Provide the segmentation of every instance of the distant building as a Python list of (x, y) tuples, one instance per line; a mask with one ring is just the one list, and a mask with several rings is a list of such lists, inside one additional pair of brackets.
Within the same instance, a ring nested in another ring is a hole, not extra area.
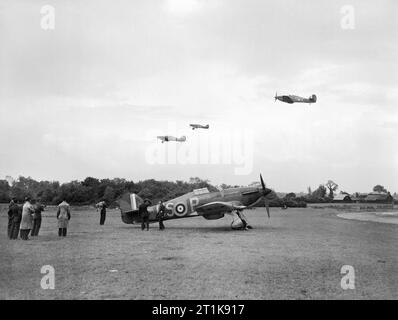
[(393, 200), (393, 198), (390, 193), (378, 192), (370, 192), (365, 199), (366, 202), (376, 202), (387, 203), (391, 203)]
[(334, 202), (351, 202), (352, 200), (350, 195), (345, 193), (340, 193), (342, 194), (338, 194), (334, 196), (333, 201)]

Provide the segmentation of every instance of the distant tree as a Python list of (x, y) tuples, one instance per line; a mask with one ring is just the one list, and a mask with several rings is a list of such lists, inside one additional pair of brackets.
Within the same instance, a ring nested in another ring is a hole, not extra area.
[(114, 202), (115, 198), (115, 191), (112, 186), (106, 186), (106, 188), (103, 195), (104, 200), (108, 203), (108, 205)]
[(98, 187), (100, 183), (101, 182), (97, 179), (92, 177), (87, 177), (82, 183), (83, 186), (92, 187)]
[(76, 180), (61, 185), (57, 194), (53, 201), (53, 204), (58, 204), (62, 201), (65, 200), (71, 204), (75, 205), (80, 204), (89, 204), (95, 201), (95, 198), (93, 198), (93, 193), (91, 188), (87, 186)]
[(18, 189), (19, 189), (20, 193), (25, 197), (27, 196), (35, 198), (39, 189), (39, 182), (30, 177), (19, 176), (19, 178), (14, 182), (12, 187)]
[(327, 191), (326, 187), (323, 185), (319, 185), (319, 187), (312, 193), (312, 197), (310, 198), (317, 199), (321, 199), (325, 198)]
[(189, 184), (194, 184), (207, 183), (210, 181), (208, 180), (203, 180), (198, 177), (190, 177), (189, 182)]
[(287, 199), (291, 199), (296, 198), (296, 194), (292, 192), (287, 194), (286, 194), (284, 198)]
[(330, 180), (329, 179), (325, 185), (326, 187), (329, 191), (329, 198), (333, 199), (334, 196), (334, 192), (337, 190), (338, 186), (334, 181)]
[(0, 202), (9, 202), (10, 200), (10, 190), (11, 188), (7, 180), (0, 180)]
[(20, 176), (17, 180), (13, 180), (11, 184), (6, 180), (0, 180), (0, 201), (4, 202), (8, 202), (10, 197), (16, 197), (18, 202), (22, 202), (27, 195), (47, 204), (59, 204), (63, 199), (73, 205), (81, 205), (94, 204), (99, 200), (104, 198), (110, 205), (125, 192), (136, 193), (144, 198), (148, 198), (155, 202), (161, 199), (166, 200), (172, 199), (199, 188), (207, 188), (210, 192), (218, 190), (208, 180), (197, 178), (199, 177), (191, 178), (188, 182), (179, 180), (174, 182), (170, 181), (160, 181), (152, 179), (136, 182), (118, 178), (110, 179), (97, 179), (92, 177), (88, 177), (81, 181), (76, 180), (60, 184), (58, 181), (37, 181), (29, 177), (28, 178)]
[(312, 192), (310, 185), (309, 187), (308, 185), (307, 192), (308, 196), (311, 196)]
[[(81, 185), (86, 188), (85, 189), (86, 194), (86, 198), (89, 198), (92, 202), (96, 202), (102, 195), (104, 190), (106, 186), (103, 186), (102, 194), (100, 189), (101, 185), (100, 180), (96, 178), (91, 177), (87, 177), (84, 181), (81, 182)], [(89, 201), (88, 199), (86, 200)]]
[(383, 186), (381, 185), (377, 185), (373, 187), (373, 191), (376, 192), (381, 192), (386, 193), (388, 192), (386, 188)]
[(141, 198), (146, 199), (146, 198), (150, 199), (153, 198), (153, 194), (150, 189), (150, 188), (146, 187), (148, 188), (143, 188), (138, 194)]
[(10, 196), (16, 200), (18, 202), (22, 202), (26, 196), (29, 196), (29, 194), (20, 188), (15, 186), (12, 186), (10, 193)]
[(48, 204), (54, 204), (55, 198), (56, 198), (59, 191), (60, 186), (59, 182), (55, 181), (51, 182), (47, 181), (40, 181), (39, 186), (39, 190), (36, 195), (37, 196), (37, 200), (43, 203)]

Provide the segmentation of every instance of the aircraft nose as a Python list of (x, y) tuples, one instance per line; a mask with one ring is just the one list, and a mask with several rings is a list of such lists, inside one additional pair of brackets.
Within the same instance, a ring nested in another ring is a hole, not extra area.
[(272, 190), (267, 188), (265, 188), (264, 193), (265, 197), (266, 196), (272, 192)]
[(272, 190), (268, 188), (262, 189), (264, 188), (258, 188), (259, 193), (263, 195), (264, 196), (265, 196), (269, 195), (272, 191)]

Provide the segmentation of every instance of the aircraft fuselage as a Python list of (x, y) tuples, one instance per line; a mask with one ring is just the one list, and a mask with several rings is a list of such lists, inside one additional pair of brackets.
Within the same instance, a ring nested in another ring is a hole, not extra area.
[(318, 100), (317, 99), (316, 95), (312, 95), (312, 96), (308, 98), (304, 98), (299, 96), (293, 95), (283, 95), (279, 96), (275, 96), (275, 99), (283, 102), (291, 104), (296, 103), (314, 103)]
[(192, 128), (192, 130), (197, 129), (209, 129), (209, 125), (192, 124), (191, 124), (190, 125)]
[(179, 138), (172, 136), (157, 136), (158, 139), (161, 140), (162, 143), (172, 141), (181, 142), (185, 142), (187, 137), (183, 136)]
[[(256, 203), (262, 196), (261, 188), (251, 187), (245, 187), (243, 188), (233, 188), (219, 191), (196, 194), (193, 192), (188, 193), (174, 199), (164, 202), (166, 209), (164, 220), (192, 217), (200, 215), (195, 210), (195, 208), (208, 203), (215, 202), (236, 202), (244, 206), (250, 206)], [(138, 212), (129, 211), (131, 212), (122, 212), (122, 221), (130, 224), (142, 222)], [(156, 222), (157, 220), (156, 216), (159, 209), (159, 205), (153, 205), (148, 208), (150, 222)], [(225, 210), (220, 205), (220, 211), (216, 214), (209, 214), (210, 219), (215, 219), (222, 218), (225, 213), (232, 212), (233, 210)], [(205, 214), (200, 214), (202, 215), (206, 217)]]

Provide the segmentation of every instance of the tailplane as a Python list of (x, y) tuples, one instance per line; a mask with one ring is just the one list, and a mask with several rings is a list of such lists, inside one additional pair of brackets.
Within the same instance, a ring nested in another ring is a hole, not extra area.
[(312, 103), (315, 103), (317, 101), (317, 97), (314, 93), (309, 99)]
[(139, 212), (138, 214), (139, 205), (143, 203), (144, 202), (142, 198), (141, 198), (137, 195), (133, 193), (130, 193), (132, 194), (126, 192), (126, 193), (121, 196), (116, 202), (117, 203), (121, 213), (121, 217), (123, 222), (127, 224), (131, 224), (135, 222), (139, 219)]

